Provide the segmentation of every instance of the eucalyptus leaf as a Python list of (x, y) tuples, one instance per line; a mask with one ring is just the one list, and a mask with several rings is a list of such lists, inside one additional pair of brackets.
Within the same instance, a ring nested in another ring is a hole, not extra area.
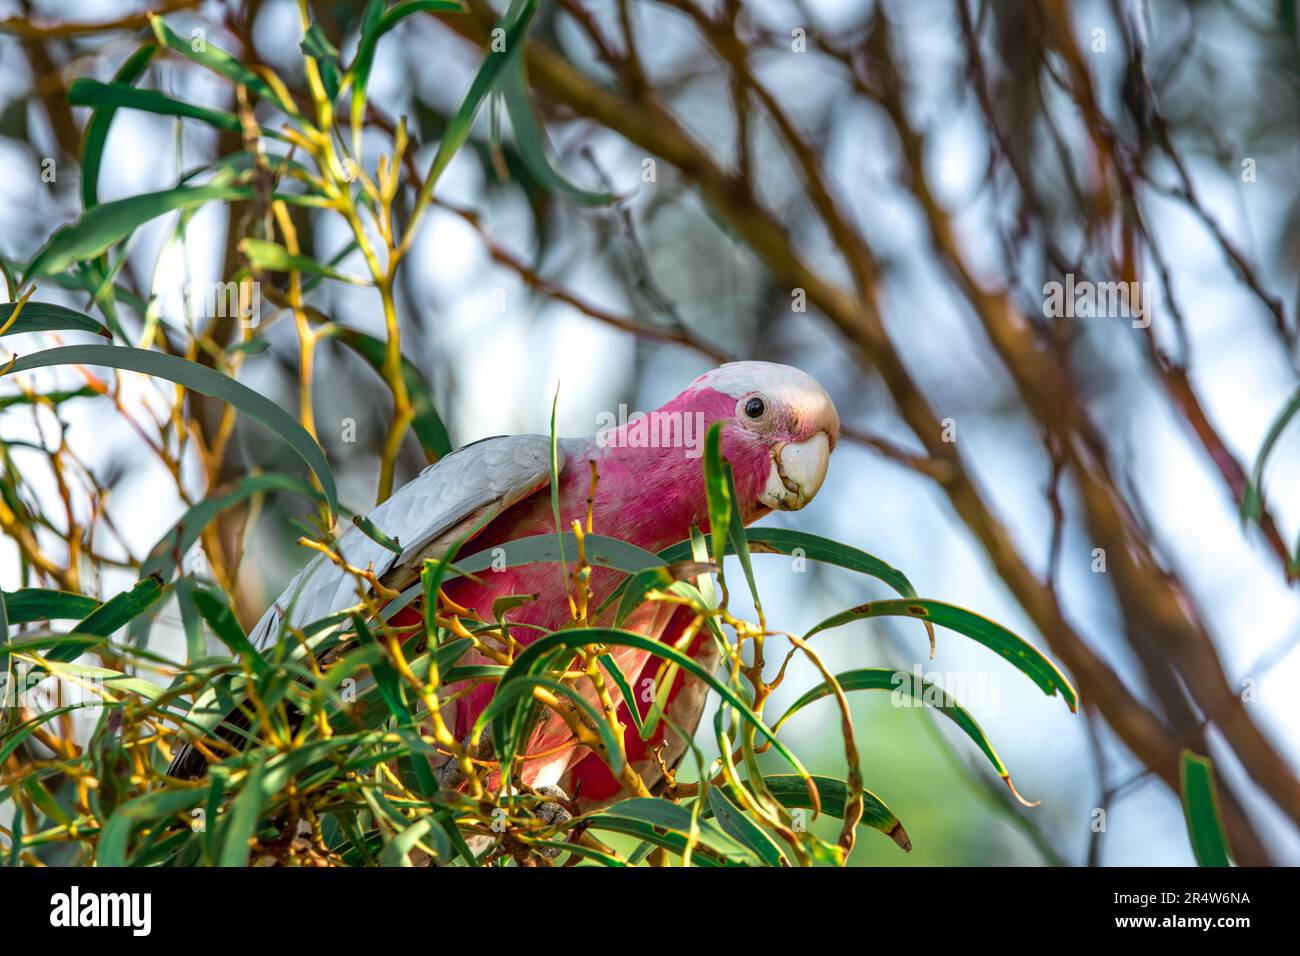
[(1060, 693), (1072, 712), (1077, 710), (1078, 697), (1073, 687), (1056, 666), (1031, 645), (1007, 629), (984, 617), (953, 605), (927, 599), (912, 598), (905, 600), (885, 600), (857, 606), (826, 619), (807, 632), (805, 640), (822, 631), (860, 620), (888, 616), (898, 616), (927, 621), (956, 631), (995, 651), (1032, 680), (1049, 696)]
[(51, 303), (29, 301), (23, 304), (17, 318), (10, 323), (10, 319), (19, 307), (17, 303), (0, 303), (0, 334), (11, 335), (36, 332), (79, 331), (110, 338), (111, 334), (103, 324), (78, 311)]
[[(75, 105), (109, 109), (124, 108), (161, 115), (195, 119), (226, 132), (242, 133), (242, 124), (237, 114), (228, 111), (216, 109), (176, 99), (156, 90), (137, 88), (125, 82), (105, 83), (85, 78), (77, 78), (68, 87), (69, 102)], [(262, 129), (263, 135), (282, 140), (284, 135), (273, 129)]]
[(9, 623), (24, 623), (41, 620), (82, 620), (100, 604), (96, 599), (77, 593), (38, 588), (25, 588), (3, 593)]
[(193, 208), (212, 201), (248, 200), (254, 198), (251, 188), (227, 184), (208, 184), (197, 186), (183, 186), (134, 196), (87, 208), (76, 221), (59, 229), (33, 258), (25, 270), (24, 282), (38, 276), (62, 273), (74, 264), (93, 259), (130, 235), (143, 224), (168, 213)]
[(1180, 777), (1183, 807), (1190, 840), (1198, 865), (1205, 867), (1226, 867), (1231, 865), (1230, 852), (1212, 764), (1210, 760), (1185, 749), (1181, 754)]
[(338, 513), (337, 493), (332, 472), (323, 452), (311, 435), (290, 415), (274, 402), (228, 376), (177, 356), (127, 347), (87, 345), (49, 349), (19, 358), (1, 374), (11, 374), (36, 368), (75, 364), (98, 365), (138, 372), (163, 378), (205, 395), (226, 401), (245, 414), (271, 429), (302, 458), (318, 478), (331, 513)]
[(161, 17), (153, 16), (150, 21), (159, 44), (174, 51), (237, 84), (242, 85), (269, 102), (274, 104), (291, 116), (300, 117), (296, 106), (282, 97), (257, 73), (228, 52), (210, 41), (206, 36), (186, 38), (179, 36)]
[[(940, 686), (913, 673), (886, 668), (868, 668), (849, 671), (835, 675), (836, 681), (844, 692), (860, 690), (887, 690), (899, 701), (901, 694), (917, 702), (917, 706), (927, 706), (943, 714), (951, 720), (976, 744), (989, 760), (998, 775), (1019, 798), (1009, 773), (987, 736), (969, 712)], [(800, 696), (786, 711), (773, 727), (778, 731), (787, 720), (813, 702), (832, 695), (834, 690), (828, 682), (822, 682)]]
[[(81, 190), (83, 207), (89, 209), (98, 203), (98, 180), (108, 133), (117, 107), (112, 105), (105, 105), (94, 109), (86, 124), (82, 138), (81, 173)], [(148, 42), (137, 48), (118, 70), (113, 78), (113, 84), (130, 85), (141, 77), (160, 49), (156, 43)]]

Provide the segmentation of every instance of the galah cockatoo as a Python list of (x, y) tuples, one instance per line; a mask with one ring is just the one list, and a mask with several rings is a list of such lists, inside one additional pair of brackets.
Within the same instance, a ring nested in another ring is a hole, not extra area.
[[(559, 440), (559, 510), (563, 530), (586, 519), (593, 461), (599, 476), (592, 508), (592, 530), (656, 553), (689, 537), (692, 526), (709, 527), (701, 454), (707, 428), (722, 421), (721, 450), (733, 467), (739, 517), (747, 524), (774, 510), (798, 510), (819, 491), (841, 428), (832, 400), (814, 378), (791, 366), (750, 361), (725, 364), (695, 379), (681, 394), (648, 416), (589, 437)], [(371, 568), (385, 586), (400, 590), (416, 582), (426, 558), (437, 558), (477, 528), (457, 554), (460, 559), (515, 539), (556, 531), (551, 496), (551, 445), (548, 435), (520, 435), (486, 439), (461, 448), (426, 469), (368, 515), (369, 520), (404, 549), (399, 556), (354, 527), (339, 536), (334, 550), (352, 567)], [(567, 724), (548, 710), (521, 753), (550, 755), (520, 762), (523, 783), (545, 793), (561, 792), (573, 808), (587, 810), (626, 795), (599, 756), (574, 742)], [(491, 621), (494, 601), (504, 596), (537, 595), (508, 614), (509, 623), (555, 629), (571, 621), (569, 601), (558, 564), (530, 564), (446, 581), (442, 592), (455, 603)], [(259, 648), (274, 643), (284, 622), (298, 627), (358, 604), (357, 579), (321, 554), (309, 562), (255, 626), (249, 638)], [(662, 781), (661, 764), (648, 753), (657, 747), (664, 766), (673, 768), (687, 745), (660, 723), (656, 738), (642, 742), (620, 700), (628, 759), (652, 790)], [(651, 602), (638, 609), (623, 626), (670, 644), (679, 640), (693, 613), (679, 605)], [(666, 718), (689, 734), (696, 729), (708, 691), (699, 681), (679, 673), (666, 705)], [(494, 691), (484, 683), (445, 707), (443, 717), (459, 739), (467, 738)], [(660, 660), (641, 650), (619, 647), (611, 653), (635, 689), (658, 672)], [(595, 566), (590, 576), (590, 607), (598, 607), (624, 577), (621, 572)], [(705, 628), (686, 651), (711, 672), (717, 665), (717, 648)], [(203, 773), (203, 757), (187, 746), (173, 763), (172, 774), (186, 778)], [(524, 646), (543, 632), (534, 627), (513, 627), (511, 635)], [(419, 613), (408, 607), (392, 618), (395, 625), (419, 623)], [(472, 650), (459, 663), (493, 663)], [(456, 775), (439, 773), (450, 784)]]

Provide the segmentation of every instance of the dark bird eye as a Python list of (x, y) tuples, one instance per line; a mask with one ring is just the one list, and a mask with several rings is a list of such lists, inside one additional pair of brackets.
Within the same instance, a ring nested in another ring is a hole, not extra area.
[(766, 410), (766, 405), (763, 399), (759, 397), (754, 397), (749, 399), (745, 406), (745, 414), (752, 419), (757, 419), (761, 417)]

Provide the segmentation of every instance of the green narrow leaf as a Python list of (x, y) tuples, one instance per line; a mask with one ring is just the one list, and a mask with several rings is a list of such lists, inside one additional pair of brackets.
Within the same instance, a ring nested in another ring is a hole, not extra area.
[(468, 138), (475, 118), (481, 106), (514, 56), (522, 52), (528, 28), (536, 9), (536, 0), (514, 0), (497, 26), (505, 30), (503, 51), (489, 50), (466, 95), (446, 127), (421, 190), (418, 204), (423, 206), (431, 199), (440, 176), (456, 153)]
[[(116, 109), (113, 105), (94, 109), (86, 125), (82, 140), (81, 183), (82, 204), (86, 210), (98, 205), (97, 183), (107, 137)], [(123, 64), (114, 76), (114, 83), (125, 85), (132, 84), (141, 76), (160, 49), (154, 42), (148, 42), (137, 49)]]
[(305, 255), (296, 255), (291, 253), (281, 244), (267, 240), (251, 238), (243, 238), (238, 245), (238, 249), (246, 256), (254, 270), (285, 273), (297, 271), (320, 275), (324, 277), (354, 285), (366, 285), (368, 281), (361, 278), (344, 274)]
[(350, 813), (337, 812), (331, 815), (336, 821), (341, 831), (364, 865), (371, 866), (377, 865), (377, 861), (371, 852), (367, 841), (357, 824), (357, 813)]
[[(404, 724), (410, 724), (414, 718), (403, 692), (400, 677), (392, 663), (384, 656), (380, 656), (371, 668), (380, 694), (392, 716)], [(377, 640), (363, 619), (358, 614), (352, 614), (351, 618), (353, 626), (362, 644), (373, 644), (377, 646)]]
[[(652, 850), (657, 847), (679, 855), (683, 854), (688, 842), (687, 834), (674, 831), (663, 832), (653, 825), (640, 820), (607, 813), (603, 813), (586, 818), (591, 829), (609, 831), (640, 839), (647, 848), (641, 855), (634, 855), (630, 862), (638, 863)], [(703, 848), (709, 852), (700, 853), (701, 846), (697, 845), (692, 861), (700, 867), (743, 866), (755, 862), (753, 855), (739, 846), (729, 854), (724, 854), (706, 844)]]
[(583, 845), (556, 840), (537, 840), (529, 844), (535, 847), (546, 849), (552, 849), (567, 852), (584, 859), (595, 861), (607, 867), (623, 868), (628, 866), (627, 862), (617, 857)]
[(208, 202), (255, 198), (251, 188), (224, 184), (208, 184), (194, 187), (184, 186), (134, 196), (86, 209), (76, 221), (59, 229), (33, 258), (24, 272), (24, 283), (37, 276), (62, 273), (74, 264), (96, 258), (148, 221), (171, 212), (193, 208)]
[[(874, 794), (865, 790), (862, 794), (864, 803), (863, 814), (860, 825), (868, 826), (885, 834), (904, 850), (910, 852), (912, 843), (893, 811)], [(787, 809), (811, 809), (806, 786), (797, 775), (765, 775), (763, 779), (769, 793)], [(817, 775), (812, 778), (821, 797), (822, 810), (831, 817), (843, 818), (849, 788), (845, 781), (825, 776)]]
[(929, 599), (912, 598), (905, 600), (889, 600), (874, 602), (846, 610), (821, 622), (805, 634), (805, 640), (821, 631), (863, 619), (888, 616), (906, 617), (930, 622), (958, 632), (997, 652), (1030, 678), (1050, 697), (1059, 692), (1073, 713), (1077, 708), (1077, 695), (1073, 687), (1056, 666), (1035, 648), (1009, 630), (982, 616), (958, 607)]
[(616, 201), (619, 197), (611, 193), (586, 190), (574, 184), (557, 170), (551, 156), (551, 149), (545, 129), (528, 94), (525, 59), (517, 56), (502, 74), (501, 87), (520, 157), (531, 175), (546, 189), (587, 205), (601, 205)]
[[(98, 365), (138, 372), (163, 378), (205, 395), (226, 401), (240, 411), (271, 429), (303, 459), (320, 481), (331, 515), (338, 512), (337, 492), (332, 472), (321, 448), (306, 430), (290, 415), (274, 402), (228, 376), (180, 357), (122, 346), (86, 345), (49, 349), (18, 359), (2, 374), (10, 374), (35, 368), (74, 364)], [(97, 210), (110, 208), (102, 205)]]
[(200, 616), (194, 604), (193, 594), (198, 582), (192, 577), (180, 578), (175, 584), (174, 590), (186, 640), (187, 661), (192, 662), (199, 660), (206, 656)]
[(297, 109), (292, 103), (285, 103), (260, 75), (242, 63), (228, 52), (212, 43), (206, 37), (187, 39), (176, 34), (161, 17), (154, 16), (149, 18), (156, 37), (160, 44), (250, 90), (295, 118), (301, 118)]
[(418, 12), (445, 13), (467, 13), (468, 9), (462, 0), (404, 0), (395, 4), (384, 13), (379, 24), (378, 33), (382, 35), (390, 30), (403, 19)]
[[(981, 749), (997, 773), (1019, 798), (1009, 773), (985, 733), (968, 711), (940, 686), (911, 673), (887, 668), (869, 668), (849, 671), (836, 675), (836, 680), (845, 692), (860, 690), (886, 690), (908, 695), (920, 705), (927, 706), (942, 713), (951, 720)], [(772, 728), (777, 732), (789, 718), (813, 702), (832, 695), (833, 691), (829, 682), (822, 682), (805, 693), (789, 707)]]
[(40, 712), (34, 717), (22, 724), (7, 728), (0, 735), (0, 765), (4, 764), (15, 751), (38, 729), (45, 724), (65, 714), (90, 706), (97, 706), (97, 702), (90, 701), (79, 704), (67, 705)]
[(21, 854), (23, 847), (23, 813), (18, 813), (13, 815), (11, 835), (11, 845), (8, 856), (7, 865), (13, 869), (21, 864)]
[(305, 32), (300, 48), (304, 55), (316, 60), (322, 84), (328, 99), (332, 102), (337, 98), (339, 93), (341, 67), (338, 49), (331, 43), (318, 23), (313, 20)]
[(261, 759), (255, 757), (255, 762), (231, 807), (218, 865), (222, 867), (244, 867), (248, 865), (250, 854), (250, 841), (256, 831), (264, 799), (263, 782), (265, 766)]
[(710, 786), (708, 790), (708, 806), (721, 828), (732, 837), (755, 852), (767, 866), (778, 867), (787, 863), (779, 846), (759, 827), (717, 786)]
[(366, 516), (358, 514), (353, 517), (353, 523), (362, 533), (394, 554), (401, 555), (403, 550), (398, 540), (386, 534)]
[(219, 858), (218, 840), (219, 828), (217, 824), (226, 787), (227, 779), (225, 772), (210, 772), (210, 782), (204, 808), (204, 818), (205, 824), (203, 831), (204, 854), (208, 865), (216, 865)]
[(550, 495), (557, 545), (559, 550), (562, 578), (566, 595), (569, 591), (568, 565), (566, 557), (565, 541), (559, 502), (559, 475), (560, 471), (557, 426), (557, 417), (559, 393), (558, 382), (550, 415)]
[[(708, 562), (692, 562), (679, 562), (672, 565), (646, 568), (637, 572), (628, 579), (626, 588), (623, 592), (615, 617), (614, 623), (616, 627), (621, 627), (630, 615), (643, 603), (650, 592), (670, 589), (673, 584), (686, 578), (707, 574), (716, 568), (715, 564)], [(602, 612), (608, 601), (599, 608)]]
[[(663, 563), (654, 553), (619, 539), (598, 535), (583, 535), (588, 563), (595, 567), (607, 567), (630, 573)], [(567, 547), (576, 550), (576, 539), (572, 531), (559, 535), (548, 533), (516, 539), (501, 544), (499, 554), (511, 568), (534, 563), (563, 563)], [(456, 561), (451, 570), (453, 574), (483, 571), (490, 567), (494, 558), (492, 551), (481, 551), (473, 555)]]
[[(425, 836), (429, 834), (435, 824), (431, 817), (418, 820), (403, 828), (386, 844), (381, 852), (380, 859), (381, 864), (387, 867), (413, 867), (409, 854)], [(434, 852), (435, 859), (445, 859), (445, 855)]]
[[(196, 119), (216, 128), (232, 132), (241, 132), (242, 128), (239, 118), (236, 114), (175, 99), (157, 90), (137, 88), (127, 83), (103, 83), (92, 79), (76, 78), (68, 86), (68, 98), (71, 105), (110, 109), (125, 108), (156, 114)], [(280, 136), (267, 129), (267, 135)]]
[(112, 335), (103, 324), (78, 311), (54, 304), (29, 301), (23, 305), (18, 317), (9, 325), (10, 318), (18, 307), (17, 303), (0, 303), (0, 334), (11, 335), (35, 332), (68, 331), (78, 331), (108, 337)]
[[(598, 535), (583, 536), (588, 563), (594, 567), (607, 567), (630, 573), (662, 564), (662, 560), (653, 553), (622, 540)], [(499, 554), (511, 568), (538, 563), (558, 563), (562, 561), (561, 546), (576, 548), (576, 539), (571, 531), (561, 535), (547, 533), (521, 538), (499, 545)], [(491, 566), (494, 559), (493, 550), (483, 550), (448, 565), (446, 577), (452, 578), (485, 570)], [(409, 587), (385, 606), (381, 615), (388, 620), (422, 593), (418, 583)]]
[(162, 581), (155, 576), (141, 580), (130, 590), (117, 595), (97, 608), (80, 621), (74, 630), (83, 634), (92, 634), (107, 637), (126, 624), (160, 597), (162, 592)]
[[(418, 738), (418, 722), (408, 701), (404, 685), (396, 668), (384, 652), (372, 665), (372, 671), (383, 700), (400, 727), (405, 728)], [(416, 791), (423, 797), (430, 798), (438, 791), (440, 786), (433, 774), (427, 755), (415, 751), (400, 762), (415, 782)], [(362, 645), (380, 645), (361, 615), (353, 613), (350, 618)]]
[[(1251, 521), (1259, 522), (1263, 511), (1263, 475), (1266, 463), (1286, 427), (1300, 410), (1300, 388), (1292, 396), (1269, 428), (1254, 464), (1248, 481), (1242, 493), (1241, 512), (1243, 526)], [(1288, 562), (1288, 572), (1294, 574), (1300, 567), (1300, 544), (1298, 544), (1296, 553)]]
[(38, 404), (47, 402), (57, 406), (70, 399), (99, 397), (101, 393), (92, 386), (87, 385), (76, 389), (54, 391), (29, 395), (25, 394), (19, 394), (0, 397), (0, 410), (18, 405)]
[[(732, 757), (735, 747), (736, 736), (728, 725), (734, 722), (734, 709), (724, 705), (718, 707), (714, 715), (714, 731), (719, 750), (722, 771), (730, 786), (737, 786), (739, 779), (736, 765)], [(773, 799), (765, 788), (750, 735), (746, 734), (742, 739), (742, 754), (749, 777), (747, 785), (757, 803), (771, 806)], [(799, 841), (813, 853), (815, 858), (821, 857), (823, 842), (808, 833), (808, 838)], [(843, 852), (838, 852), (832, 857), (828, 857), (824, 860), (838, 866), (843, 864)], [(815, 788), (809, 777), (808, 794), (810, 804), (814, 804)], [(751, 699), (747, 693), (745, 697), (747, 702)]]
[(1242, 510), (1243, 520), (1258, 520), (1262, 506), (1262, 478), (1265, 465), (1283, 431), (1300, 410), (1300, 390), (1297, 390), (1274, 420), (1266, 435), (1253, 467), (1249, 482), (1243, 495)]
[[(423, 599), (422, 604), (423, 620), (428, 641), (433, 642), (438, 632), (436, 621), (438, 592), (452, 556), (456, 550), (456, 546), (452, 546), (436, 563), (433, 559), (426, 559), (422, 567), (419, 585)], [(436, 689), (442, 684), (438, 671), (441, 663), (436, 653), (431, 660), (430, 681)]]
[(131, 590), (120, 593), (92, 610), (72, 629), (76, 637), (85, 639), (68, 641), (52, 648), (44, 657), (51, 662), (70, 662), (97, 643), (93, 637), (106, 638), (147, 610), (162, 596), (163, 583), (157, 576), (139, 580)]
[(76, 593), (37, 588), (26, 588), (3, 593), (10, 623), (26, 623), (39, 620), (81, 620), (99, 606), (99, 602), (88, 596)]
[(1181, 755), (1180, 775), (1183, 805), (1189, 836), (1198, 865), (1205, 867), (1226, 867), (1231, 865), (1230, 854), (1211, 761), (1184, 748)]
[(362, 159), (362, 144), (369, 78), (378, 42), (382, 35), (381, 26), (384, 16), (385, 0), (369, 0), (362, 15), (357, 51), (344, 77), (343, 84), (351, 87), (351, 139), (354, 158), (359, 164)]
[(205, 787), (180, 790), (158, 790), (127, 801), (117, 807), (103, 828), (97, 847), (96, 858), (100, 867), (122, 867), (128, 865), (127, 853), (131, 836), (135, 827), (181, 813), (186, 813), (198, 805), (203, 799)]
[[(740, 562), (756, 610), (760, 616), (762, 612), (761, 601), (754, 574), (743, 522), (739, 520), (729, 520), (727, 530), (728, 550), (734, 551)], [(733, 471), (729, 462), (723, 461), (722, 466), (722, 474), (728, 500), (735, 503), (739, 499), (735, 486)]]
[(719, 569), (718, 574), (722, 578), (722, 558), (727, 552), (729, 526), (732, 518), (733, 501), (726, 481), (721, 450), (721, 423), (717, 422), (711, 426), (706, 436), (704, 456), (705, 484), (709, 517), (712, 552)]
[(196, 586), (192, 593), (195, 608), (208, 624), (217, 638), (238, 657), (248, 663), (255, 674), (265, 675), (270, 667), (247, 638), (225, 596), (202, 587)]
[(136, 695), (147, 701), (153, 701), (165, 693), (164, 688), (143, 678), (136, 677), (108, 668), (70, 662), (58, 662), (50, 661), (49, 672), (53, 675), (79, 678), (89, 681), (100, 681), (107, 690), (126, 692)]
[(265, 338), (255, 337), (233, 345), (229, 346), (226, 350), (228, 354), (241, 353), (249, 355), (259, 355), (266, 351), (270, 346), (269, 342)]
[(19, 784), (20, 788), (36, 805), (44, 814), (57, 823), (68, 825), (72, 822), (68, 814), (46, 787), (40, 779), (34, 776), (28, 776)]
[[(52, 275), (48, 277), (48, 283), (71, 292), (82, 292), (93, 295), (101, 288), (102, 278), (96, 279), (88, 273), (77, 272)], [(147, 310), (149, 303), (119, 282), (113, 285), (113, 296), (115, 300), (120, 300), (138, 312), (143, 313)], [(1, 265), (4, 259), (0, 259)]]
[[(746, 528), (743, 532), (751, 554), (779, 554), (836, 565), (880, 580), (903, 597), (916, 597), (916, 591), (905, 575), (882, 560), (860, 550), (823, 537), (794, 530), (777, 528)], [(691, 542), (687, 540), (674, 545), (659, 554), (668, 563), (692, 556)], [(934, 641), (933, 625), (928, 621), (922, 621), (933, 647)], [(737, 554), (733, 541), (729, 539), (726, 554)], [(627, 585), (625, 581), (614, 593), (618, 594)]]
[[(882, 560), (860, 550), (823, 537), (791, 529), (758, 527), (743, 529), (751, 554), (778, 554), (800, 557), (845, 568), (880, 580), (902, 597), (915, 597), (917, 592), (905, 575)], [(660, 552), (660, 557), (669, 562), (691, 557), (691, 545), (688, 539)], [(728, 541), (726, 554), (736, 554), (732, 542)]]
[[(679, 854), (685, 847), (685, 840), (691, 830), (691, 812), (686, 808), (663, 799), (634, 797), (625, 799), (585, 819), (595, 829), (611, 829), (614, 821), (635, 822), (664, 831), (679, 838), (667, 846)], [(724, 859), (746, 863), (757, 863), (758, 859), (752, 850), (723, 831), (713, 820), (703, 819), (699, 821), (700, 846), (706, 847)], [(617, 832), (635, 832), (628, 829)]]
[(671, 729), (675, 729), (665, 715), (669, 696), (677, 679), (680, 668), (674, 664), (670, 664), (666, 667), (659, 668), (656, 672), (653, 696), (644, 719), (642, 730), (642, 739), (648, 739), (656, 733), (662, 719)]
[(410, 0), (395, 4), (390, 10), (384, 11), (384, 0), (370, 0), (363, 14), (360, 36), (356, 53), (347, 71), (352, 87), (351, 116), (355, 142), (363, 125), (369, 76), (372, 68), (378, 41), (407, 16), (420, 12), (464, 13), (467, 8), (456, 0)]
[(613, 681), (623, 697), (628, 714), (640, 736), (645, 739), (644, 725), (640, 715), (632, 689), (625, 675), (611, 654), (605, 653), (598, 658), (598, 662)]

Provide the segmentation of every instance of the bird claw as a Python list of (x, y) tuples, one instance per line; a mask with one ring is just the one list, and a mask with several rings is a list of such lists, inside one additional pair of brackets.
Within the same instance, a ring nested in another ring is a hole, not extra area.
[(534, 809), (534, 814), (550, 826), (561, 826), (573, 819), (573, 814), (563, 805), (569, 801), (568, 795), (558, 787), (549, 785), (535, 788), (537, 795), (554, 798), (537, 805)]
[[(449, 756), (443, 764), (434, 768), (434, 776), (442, 789), (457, 789), (465, 779), (458, 760)], [(491, 744), (489, 737), (476, 754), (472, 747), (472, 734), (466, 736), (460, 743), (463, 750), (471, 755), (481, 758), (490, 757)]]
[[(570, 801), (568, 795), (559, 787), (547, 785), (535, 788), (534, 792), (540, 796), (553, 798), (537, 804), (533, 809), (535, 816), (549, 826), (558, 828), (569, 822), (574, 817), (564, 804)], [(536, 850), (548, 860), (557, 858), (563, 850), (558, 847), (543, 847)]]
[(457, 788), (464, 778), (458, 763), (455, 759), (449, 759), (446, 763), (434, 769), (435, 778), (442, 789), (452, 790)]
[[(544, 799), (533, 806), (532, 811), (535, 817), (551, 828), (560, 828), (574, 818), (573, 814), (566, 805), (571, 802), (566, 792), (557, 786), (545, 785), (532, 789), (533, 794)], [(456, 789), (464, 780), (458, 760), (449, 757), (441, 766), (434, 768), (434, 774), (440, 786), (445, 789)], [(553, 859), (559, 856), (562, 851), (559, 847), (546, 847), (536, 849), (544, 858)], [(471, 751), (471, 737), (467, 736), (460, 744), (467, 751)]]

